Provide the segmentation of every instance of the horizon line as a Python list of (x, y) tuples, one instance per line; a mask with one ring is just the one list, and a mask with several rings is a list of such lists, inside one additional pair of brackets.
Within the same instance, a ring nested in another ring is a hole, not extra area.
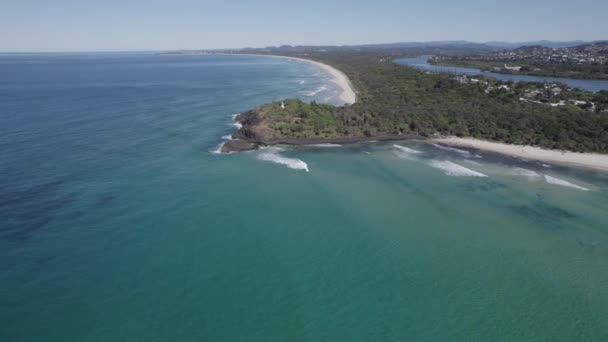
[(189, 51), (216, 51), (237, 50), (274, 48), (286, 46), (295, 47), (351, 47), (364, 46), (383, 45), (406, 44), (459, 43), (466, 43), (492, 46), (492, 44), (512, 44), (512, 45), (544, 42), (553, 43), (575, 43), (579, 42), (584, 43), (608, 42), (608, 39), (596, 39), (586, 40), (582, 39), (570, 40), (560, 40), (538, 39), (540, 40), (518, 41), (492, 40), (483, 42), (467, 40), (441, 40), (419, 41), (402, 41), (392, 42), (370, 43), (346, 44), (326, 44), (322, 45), (312, 44), (290, 44), (270, 45), (262, 47), (203, 48), (158, 49), (150, 50), (91, 50), (87, 51), (79, 50), (20, 51), (0, 51), (0, 54), (60, 54), (75, 53), (79, 54), (94, 53), (153, 53), (166, 52)]

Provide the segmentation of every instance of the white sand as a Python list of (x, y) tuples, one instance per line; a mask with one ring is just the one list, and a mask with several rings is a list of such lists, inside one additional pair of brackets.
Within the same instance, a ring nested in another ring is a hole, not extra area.
[(550, 150), (532, 146), (516, 145), (488, 141), (471, 138), (448, 137), (446, 138), (431, 139), (432, 142), (453, 146), (465, 147), (494, 152), (526, 159), (543, 161), (547, 162), (594, 169), (604, 171), (608, 171), (608, 154), (586, 153), (580, 153), (557, 150)]
[(356, 102), (356, 95), (353, 89), (350, 81), (344, 73), (337, 69), (333, 67), (326, 64), (315, 61), (305, 59), (301, 58), (291, 57), (286, 57), (306, 62), (311, 63), (320, 67), (333, 76), (332, 77), (331, 82), (337, 85), (340, 90), (340, 99), (346, 104), (352, 104)]
[(340, 92), (339, 99), (345, 104), (352, 104), (356, 102), (356, 94), (354, 91), (350, 81), (344, 73), (337, 69), (329, 65), (319, 62), (303, 58), (295, 57), (274, 55), (254, 54), (236, 54), (239, 55), (245, 55), (262, 56), (280, 58), (284, 58), (301, 61), (313, 64), (321, 68), (332, 76), (331, 82), (335, 84), (339, 88)]

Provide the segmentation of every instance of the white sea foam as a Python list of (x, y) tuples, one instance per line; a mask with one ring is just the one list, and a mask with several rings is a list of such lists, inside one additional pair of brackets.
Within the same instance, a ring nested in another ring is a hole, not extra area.
[(542, 167), (547, 168), (551, 168), (551, 165), (543, 163), (542, 166)]
[[(468, 151), (450, 147), (444, 146), (437, 144), (431, 144), (434, 146), (439, 149), (443, 150), (456, 152), (466, 157), (470, 157), (471, 155), (472, 154)], [(480, 155), (479, 158), (481, 157)]]
[(419, 154), (423, 152), (417, 150), (402, 146), (394, 144), (393, 146), (402, 152), (404, 152), (412, 154)]
[(228, 115), (231, 117), (232, 121), (231, 125), (237, 127), (235, 128), (240, 129), (242, 126), (242, 124), (238, 122), (235, 121), (237, 117), (240, 114), (231, 114), (233, 115)]
[(445, 174), (449, 176), (468, 177), (488, 177), (483, 174), (473, 170), (469, 169), (457, 164), (447, 161), (433, 160), (429, 162), (429, 165), (438, 169), (442, 170)]
[(222, 139), (225, 140), (232, 140), (233, 138), (232, 139), (232, 134), (230, 134), (222, 136)]
[(312, 147), (325, 148), (329, 148), (340, 147), (343, 145), (331, 143), (322, 143), (320, 144), (314, 144), (306, 145)]
[(285, 149), (274, 147), (270, 147), (265, 149), (258, 155), (258, 159), (275, 163), (287, 166), (289, 168), (299, 170), (304, 170), (309, 173), (308, 165), (303, 161), (299, 159), (295, 158), (290, 158), (284, 157), (279, 154), (281, 152)]
[(306, 96), (314, 96), (321, 92), (328, 89), (327, 88), (325, 85), (323, 85), (321, 86), (315, 90), (308, 92), (305, 93)]
[(304, 84), (307, 82), (305, 80), (301, 80), (300, 79), (299, 84)]
[(465, 162), (478, 166), (482, 166), (482, 164), (478, 162), (472, 160), (466, 159)]
[(544, 175), (545, 181), (550, 184), (568, 187), (584, 191), (590, 191), (590, 189), (585, 188), (581, 186), (576, 185), (567, 181), (557, 178), (546, 175)]
[(223, 142), (220, 144), (215, 148), (210, 151), (211, 153), (216, 154), (222, 154), (222, 147), (223, 147), (225, 143)]
[(542, 175), (534, 171), (522, 168), (516, 167), (512, 168), (509, 168), (507, 172), (509, 175), (526, 177), (527, 178), (531, 179), (541, 177)]

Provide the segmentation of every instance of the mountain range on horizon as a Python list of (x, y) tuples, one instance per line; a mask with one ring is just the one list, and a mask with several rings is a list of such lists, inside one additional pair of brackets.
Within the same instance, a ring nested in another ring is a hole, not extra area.
[(270, 46), (266, 48), (280, 48), (284, 49), (295, 48), (304, 48), (342, 47), (369, 48), (418, 48), (449, 47), (461, 47), (484, 50), (511, 49), (528, 46), (540, 46), (552, 48), (565, 48), (608, 41), (606, 40), (598, 40), (586, 41), (582, 40), (562, 41), (556, 41), (546, 40), (519, 42), (491, 41), (482, 43), (463, 40), (446, 40), (444, 41), (408, 42), (382, 43), (361, 44), (349, 45), (324, 45), (313, 45), (292, 45)]

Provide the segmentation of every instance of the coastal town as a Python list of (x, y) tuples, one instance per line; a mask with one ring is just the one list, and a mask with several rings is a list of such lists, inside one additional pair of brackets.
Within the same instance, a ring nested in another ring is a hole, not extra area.
[(587, 64), (603, 64), (608, 62), (608, 42), (599, 42), (601, 43), (588, 44), (570, 48), (553, 48), (541, 46), (534, 46), (522, 47), (514, 50), (510, 50), (499, 51), (493, 54), (486, 56), (487, 60), (525, 61), (536, 62), (555, 62), (564, 63)]
[(472, 67), (495, 72), (514, 74), (523, 74), (543, 76), (555, 76), (594, 79), (608, 79), (608, 42), (595, 42), (574, 47), (554, 48), (537, 45), (520, 47), (515, 49), (495, 51), (487, 53), (467, 54), (444, 54), (434, 56), (430, 62), (437, 65)]
[(543, 82), (516, 82), (518, 83), (500, 81), (493, 78), (482, 76), (476, 76), (460, 75), (452, 78), (461, 84), (476, 84), (483, 88), (484, 92), (489, 95), (494, 96), (510, 97), (523, 102), (537, 103), (554, 107), (572, 105), (591, 112), (608, 112), (608, 100), (605, 92), (591, 93), (569, 87), (563, 83)]

